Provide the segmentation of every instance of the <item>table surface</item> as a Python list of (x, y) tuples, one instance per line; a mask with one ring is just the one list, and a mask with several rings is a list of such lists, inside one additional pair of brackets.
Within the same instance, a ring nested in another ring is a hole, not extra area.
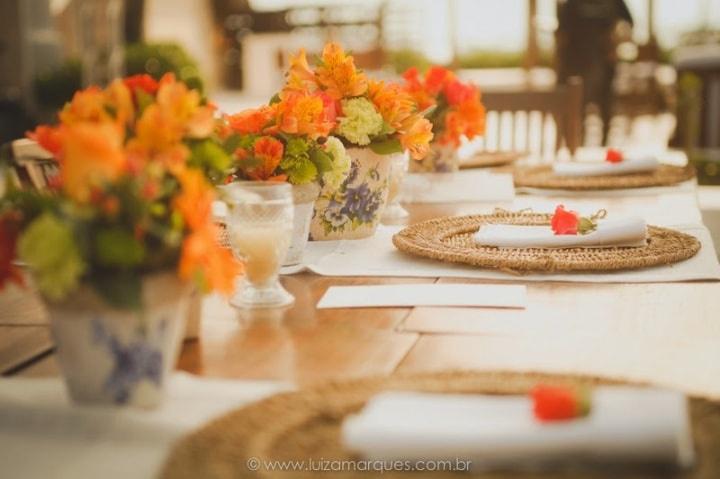
[[(558, 370), (559, 365), (542, 361), (543, 347), (562, 347), (579, 360), (567, 360), (592, 373), (593, 354), (578, 350), (576, 341), (567, 341), (558, 346), (552, 340), (554, 332), (570, 338), (582, 338), (599, 347), (593, 353), (613, 357), (616, 348), (600, 348), (611, 336), (621, 343), (643, 344), (643, 338), (659, 338), (665, 331), (675, 342), (720, 339), (720, 323), (714, 320), (720, 311), (720, 282), (657, 284), (626, 284), (528, 283), (529, 307), (523, 310), (452, 308), (372, 308), (318, 310), (314, 307), (327, 288), (334, 285), (425, 283), (453, 280), (432, 278), (366, 278), (324, 277), (312, 274), (301, 274), (282, 278), (283, 285), (297, 298), (293, 306), (284, 310), (246, 311), (232, 309), (222, 297), (208, 295), (203, 302), (200, 339), (185, 341), (178, 366), (181, 370), (212, 377), (291, 380), (303, 385), (323, 380), (453, 368), (528, 368), (511, 352), (517, 348), (535, 351), (536, 369)], [(0, 295), (0, 367), (5, 375), (37, 376), (56, 375), (57, 368), (43, 308), (31, 290), (8, 289)], [(642, 211), (646, 217), (664, 218), (670, 206), (688, 211), (688, 219), (698, 213), (695, 191), (650, 196), (577, 199), (519, 196), (513, 203), (499, 205), (508, 209), (532, 207), (537, 211), (547, 211), (550, 204), (564, 201), (573, 205), (602, 205), (611, 212)], [(411, 223), (439, 216), (491, 211), (495, 204), (418, 204), (406, 205)], [(638, 379), (656, 364), (626, 364), (619, 355), (617, 371), (637, 372)], [(717, 360), (707, 367), (720, 368)]]

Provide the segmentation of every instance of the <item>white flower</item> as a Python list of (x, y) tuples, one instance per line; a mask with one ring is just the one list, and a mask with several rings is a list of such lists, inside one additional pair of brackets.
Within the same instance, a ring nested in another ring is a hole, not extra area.
[(332, 157), (332, 169), (323, 174), (323, 183), (329, 188), (334, 191), (340, 187), (346, 179), (351, 167), (351, 159), (346, 150), (343, 144), (338, 138), (330, 136), (325, 143), (325, 151)]

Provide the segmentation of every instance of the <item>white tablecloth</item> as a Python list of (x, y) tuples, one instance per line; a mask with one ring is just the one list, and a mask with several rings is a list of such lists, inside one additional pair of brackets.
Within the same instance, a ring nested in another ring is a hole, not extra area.
[(213, 418), (238, 407), (280, 391), (292, 388), (289, 384), (271, 381), (237, 381), (200, 378), (185, 373), (177, 373), (171, 379), (167, 400), (160, 409), (148, 411), (123, 409), (79, 407), (69, 404), (61, 378), (34, 379), (26, 378), (4, 378), (0, 380), (0, 466), (3, 477), (18, 479), (50, 478), (57, 479), (128, 479), (139, 479), (155, 477), (174, 441)]

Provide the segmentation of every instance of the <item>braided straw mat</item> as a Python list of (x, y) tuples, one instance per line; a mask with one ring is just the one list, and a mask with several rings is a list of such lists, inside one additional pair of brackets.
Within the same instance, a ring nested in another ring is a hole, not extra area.
[[(251, 471), (246, 466), (248, 457), (262, 461), (275, 460), (355, 460), (359, 458), (343, 448), (340, 433), (342, 421), (347, 416), (360, 410), (368, 399), (380, 391), (388, 389), (451, 393), (524, 394), (538, 382), (557, 384), (590, 385), (615, 381), (573, 376), (557, 376), (535, 373), (454, 371), (363, 379), (346, 382), (328, 383), (299, 391), (279, 394), (222, 416), (181, 440), (174, 446), (161, 474), (162, 479), (223, 479), (253, 477), (350, 477), (365, 478), (374, 476), (367, 472), (284, 472), (263, 470)], [(509, 478), (614, 478), (621, 479), (657, 477), (690, 478), (718, 478), (720, 472), (720, 404), (693, 398), (690, 405), (694, 439), (700, 463), (689, 471), (657, 471), (616, 469), (601, 471), (571, 469), (548, 472), (454, 473), (385, 472), (381, 477), (456, 477)]]
[(483, 152), (485, 151), (476, 153), (470, 157), (460, 161), (459, 166), (460, 169), (465, 169), (487, 167), (494, 167), (512, 164), (512, 163), (528, 154), (526, 153), (511, 151)]
[(691, 164), (683, 167), (662, 165), (652, 172), (644, 172), (621, 175), (591, 176), (576, 177), (560, 176), (554, 174), (551, 165), (544, 165), (540, 166), (516, 167), (513, 172), (515, 187), (529, 187), (549, 189), (584, 190), (605, 190), (635, 188), (669, 186), (677, 184), (695, 177), (695, 169)]
[(446, 262), (465, 263), (483, 268), (503, 270), (514, 274), (532, 272), (578, 272), (628, 270), (675, 263), (691, 258), (700, 250), (701, 244), (695, 237), (670, 229), (648, 225), (648, 241), (645, 247), (578, 248), (556, 249), (526, 248), (501, 248), (477, 245), (472, 237), (483, 224), (550, 225), (551, 214), (517, 213), (500, 211), (493, 214), (438, 218), (415, 224), (405, 228), (393, 236), (393, 243), (400, 251)]

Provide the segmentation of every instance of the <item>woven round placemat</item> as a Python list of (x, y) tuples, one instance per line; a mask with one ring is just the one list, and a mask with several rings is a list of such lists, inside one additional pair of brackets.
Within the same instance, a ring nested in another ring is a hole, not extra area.
[(513, 171), (515, 187), (529, 187), (545, 189), (584, 190), (604, 190), (668, 186), (675, 185), (695, 177), (695, 168), (691, 165), (681, 167), (666, 165), (662, 165), (652, 172), (635, 173), (624, 175), (614, 175), (575, 177), (559, 176), (554, 174), (551, 165), (516, 167)]
[[(179, 441), (172, 450), (160, 476), (164, 479), (221, 479), (261, 477), (352, 477), (365, 478), (374, 476), (366, 472), (284, 472), (262, 469), (253, 472), (247, 467), (250, 457), (262, 461), (350, 461), (361, 459), (342, 447), (341, 440), (341, 425), (344, 418), (360, 410), (369, 398), (383, 390), (409, 390), (445, 393), (525, 394), (537, 383), (565, 384), (591, 386), (597, 384), (618, 382), (595, 378), (572, 376), (559, 376), (537, 373), (456, 371), (393, 376), (331, 383), (295, 392), (279, 394), (224, 415)], [(720, 477), (720, 404), (694, 398), (691, 402), (693, 434), (700, 461), (697, 467), (682, 474), (675, 471), (658, 477), (689, 478)], [(623, 479), (651, 477), (647, 471), (629, 470), (612, 470), (612, 475), (607, 477), (608, 471), (580, 471), (576, 469), (556, 469), (551, 472), (507, 472), (474, 474), (462, 473), (423, 473), (385, 472), (381, 477), (434, 477), (531, 478), (588, 478), (611, 477)]]
[(464, 169), (488, 167), (494, 167), (508, 165), (527, 155), (527, 153), (525, 153), (514, 151), (508, 151), (486, 152), (484, 151), (475, 153), (471, 157), (461, 160), (459, 164), (459, 169)]
[(701, 244), (695, 237), (667, 228), (648, 226), (648, 241), (645, 247), (575, 248), (553, 249), (529, 248), (501, 248), (477, 245), (472, 237), (483, 224), (550, 225), (551, 214), (498, 212), (494, 214), (438, 218), (408, 226), (393, 236), (393, 243), (400, 251), (445, 262), (463, 263), (489, 269), (496, 269), (514, 273), (541, 272), (545, 273), (629, 270), (675, 263), (692, 257), (700, 250)]

